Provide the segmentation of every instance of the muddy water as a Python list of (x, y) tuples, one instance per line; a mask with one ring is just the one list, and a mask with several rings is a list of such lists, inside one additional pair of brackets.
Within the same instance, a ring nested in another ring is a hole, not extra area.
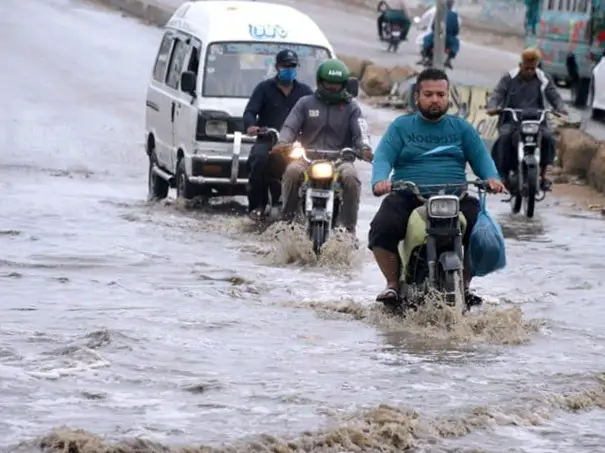
[[(505, 452), (599, 451), (603, 442), (604, 390), (600, 374), (605, 368), (605, 340), (601, 331), (603, 221), (589, 214), (571, 217), (554, 199), (541, 204), (539, 217), (531, 222), (511, 218), (496, 197), (490, 204), (508, 236), (509, 266), (505, 272), (476, 281), (476, 289), (489, 299), (485, 307), (463, 319), (446, 311), (429, 310), (405, 321), (383, 314), (371, 301), (383, 284), (366, 250), (354, 253), (346, 242), (334, 241), (322, 262), (315, 263), (299, 233), (288, 230), (255, 231), (241, 218), (242, 206), (232, 201), (200, 210), (171, 201), (150, 205), (145, 202), (145, 162), (141, 146), (145, 85), (160, 33), (130, 20), (62, 0), (12, 0), (0, 19), (7, 37), (0, 46), (7, 71), (0, 72), (0, 88), (6, 105), (0, 112), (0, 184), (3, 196), (0, 206), (0, 444), (5, 451), (163, 451), (162, 445), (196, 447), (206, 443), (219, 451), (399, 451), (410, 446), (422, 451)], [(364, 243), (367, 225), (378, 205), (365, 187), (358, 238)], [(368, 167), (361, 164), (363, 180), (368, 181)]]

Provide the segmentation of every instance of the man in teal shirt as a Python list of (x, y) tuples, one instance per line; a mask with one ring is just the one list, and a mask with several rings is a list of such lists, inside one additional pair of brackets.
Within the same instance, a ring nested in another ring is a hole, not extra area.
[[(416, 184), (424, 196), (431, 192), (427, 186), (443, 184), (462, 184), (466, 182), (466, 162), (470, 163), (475, 174), (480, 178), (487, 181), (492, 191), (499, 193), (504, 190), (493, 160), (481, 138), (470, 123), (462, 118), (447, 114), (449, 103), (449, 81), (445, 71), (428, 67), (418, 75), (414, 96), (419, 112), (400, 116), (391, 123), (375, 151), (372, 164), (372, 188), (375, 195), (380, 196), (388, 193), (371, 223), (369, 234), (369, 247), (373, 252), (377, 263), (387, 282), (387, 287), (376, 299), (383, 302), (398, 298), (399, 276), (399, 260), (397, 250), (398, 243), (405, 238), (408, 219), (414, 209), (423, 204), (412, 192), (390, 192), (391, 181), (410, 181)], [(460, 201), (460, 209), (467, 219), (467, 226), (463, 239), (465, 255), (469, 237), (480, 210), (478, 199), (467, 194)], [(474, 304), (481, 303), (468, 290), (471, 278), (465, 267), (465, 284), (467, 303)], [(390, 171), (394, 174), (389, 182)]]

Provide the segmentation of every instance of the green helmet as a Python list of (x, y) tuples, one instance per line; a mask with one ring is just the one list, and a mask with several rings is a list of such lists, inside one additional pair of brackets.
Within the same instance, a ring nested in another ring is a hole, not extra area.
[(350, 70), (343, 61), (336, 59), (329, 59), (322, 62), (319, 66), (317, 70), (316, 80), (318, 84), (323, 81), (330, 83), (343, 83), (347, 82), (350, 76)]

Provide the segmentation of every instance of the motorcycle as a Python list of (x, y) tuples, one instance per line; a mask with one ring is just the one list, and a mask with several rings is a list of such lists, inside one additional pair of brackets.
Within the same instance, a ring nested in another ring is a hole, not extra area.
[(395, 24), (387, 29), (386, 34), (388, 45), (387, 52), (393, 51), (391, 52), (396, 53), (400, 44), (401, 40), (401, 36), (402, 30), (401, 25)]
[(529, 109), (517, 109), (503, 108), (499, 114), (510, 113), (519, 132), (517, 151), (518, 168), (509, 175), (510, 197), (502, 201), (511, 203), (512, 214), (518, 214), (523, 204), (524, 212), (527, 218), (533, 218), (535, 209), (535, 203), (544, 200), (547, 192), (540, 190), (540, 147), (542, 138), (541, 126), (546, 120), (548, 113), (559, 115), (551, 110)]
[[(487, 182), (478, 179), (461, 184), (430, 186), (422, 186), (427, 189), (434, 189), (437, 193), (426, 198), (420, 195), (418, 187), (413, 182), (401, 181), (392, 184), (391, 191), (411, 192), (425, 204), (412, 211), (408, 221), (405, 239), (398, 246), (398, 252), (401, 264), (399, 293), (402, 298), (395, 303), (386, 303), (390, 309), (401, 310), (413, 309), (424, 303), (426, 298), (436, 293), (444, 296), (447, 305), (461, 307), (463, 312), (470, 310), (470, 305), (465, 302), (463, 281), (464, 255), (462, 240), (467, 224), (466, 218), (460, 211), (459, 200), (466, 192), (469, 184), (477, 187), (478, 191), (490, 191)], [(459, 195), (449, 195), (444, 192), (454, 189), (463, 192)]]
[[(342, 162), (353, 162), (357, 159), (362, 159), (361, 155), (351, 148), (344, 148), (339, 151), (305, 150), (300, 143), (296, 142), (292, 146), (289, 153), (290, 160), (301, 160), (308, 164), (304, 174), (304, 181), (300, 191), (302, 213), (305, 218), (309, 237), (312, 242), (314, 253), (319, 254), (323, 245), (328, 239), (331, 229), (336, 226), (342, 203), (342, 195), (343, 191), (340, 181), (340, 174), (336, 169)], [(314, 156), (311, 160), (308, 155)], [(335, 162), (334, 157), (338, 157)]]

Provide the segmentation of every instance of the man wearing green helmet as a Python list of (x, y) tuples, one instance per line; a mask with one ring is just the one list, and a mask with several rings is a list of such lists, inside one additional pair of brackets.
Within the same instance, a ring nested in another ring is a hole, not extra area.
[[(338, 158), (340, 149), (350, 147), (362, 152), (365, 160), (371, 160), (371, 149), (366, 131), (367, 127), (359, 105), (347, 90), (347, 83), (350, 77), (350, 71), (344, 62), (336, 59), (328, 59), (319, 65), (316, 78), (317, 86), (315, 94), (305, 96), (298, 100), (286, 119), (280, 133), (280, 138), (275, 150), (287, 148), (295, 141), (299, 141), (304, 148), (313, 150), (334, 151), (334, 159)], [(341, 225), (350, 233), (355, 234), (361, 191), (361, 185), (355, 166), (350, 162), (345, 162), (338, 165), (343, 191), (343, 202), (342, 211), (339, 216)], [(282, 197), (283, 203), (282, 212), (284, 219), (291, 220), (300, 210), (299, 189), (303, 182), (306, 163), (298, 160), (289, 163), (282, 177)]]

